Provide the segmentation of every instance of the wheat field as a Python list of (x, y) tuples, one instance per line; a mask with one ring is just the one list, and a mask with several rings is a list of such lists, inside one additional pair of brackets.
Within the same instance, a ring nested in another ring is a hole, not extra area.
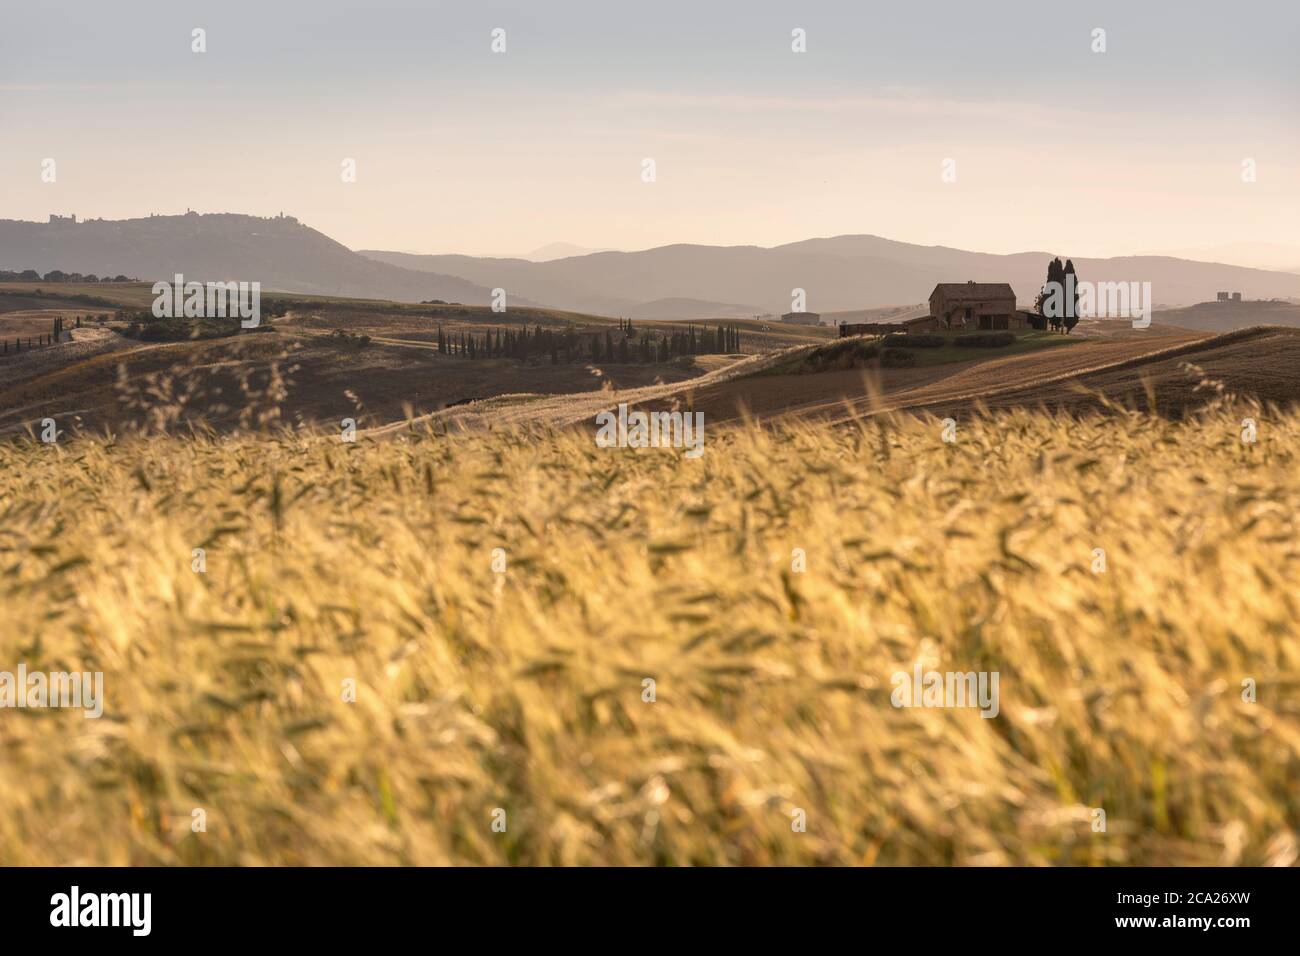
[[(1300, 414), (1257, 411), (1258, 441), (1242, 442), (1241, 414), (1223, 409), (1178, 424), (1131, 412), (1083, 419), (1022, 410), (961, 423), (950, 444), (933, 418), (879, 418), (837, 428), (809, 424), (710, 431), (700, 460), (670, 449), (597, 449), (590, 429), (447, 434), (416, 430), (386, 441), (294, 435), (27, 440), (0, 446), (0, 670), (102, 671), (105, 713), (92, 720), (73, 710), (0, 709), (0, 864), (715, 865), (781, 864), (1292, 865), (1300, 852), (1300, 549)], [(990, 720), (969, 708), (895, 708), (890, 675), (923, 667), (1000, 674), (1000, 713)]]

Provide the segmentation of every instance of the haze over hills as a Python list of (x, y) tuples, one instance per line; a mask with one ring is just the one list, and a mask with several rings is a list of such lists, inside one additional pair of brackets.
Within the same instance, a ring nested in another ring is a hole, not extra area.
[(291, 217), (261, 218), (241, 214), (190, 214), (121, 220), (60, 221), (44, 223), (0, 219), (0, 269), (74, 272), (99, 275), (123, 274), (144, 280), (170, 280), (177, 272), (194, 281), (237, 280), (260, 281), (265, 290), (411, 301), (435, 299), (478, 305), (490, 304), (491, 291), (462, 278), (406, 269), (364, 257)]
[(1262, 325), (1300, 328), (1300, 302), (1269, 301), (1219, 302), (1213, 301), (1156, 313), (1153, 321), (1192, 330), (1215, 332), (1226, 332)]
[(1140, 254), (1170, 256), (1206, 262), (1213, 262), (1252, 267), (1300, 274), (1300, 246), (1275, 243), (1237, 242), (1202, 247), (1146, 250)]
[[(806, 289), (806, 309), (824, 314), (925, 302), (937, 281), (1010, 281), (1023, 305), (1030, 306), (1042, 283), (1050, 252), (1001, 255), (898, 242), (866, 234), (811, 239), (774, 247), (677, 244), (633, 252), (605, 251), (544, 261), (452, 255), (421, 255), (375, 251), (356, 252), (291, 217), (261, 218), (239, 214), (190, 214), (125, 220), (39, 223), (0, 219), (0, 269), (122, 274), (149, 280), (169, 279), (178, 272), (194, 280), (257, 280), (268, 290), (416, 302), (435, 299), (472, 305), (489, 305), (493, 288), (507, 289), (510, 303), (647, 319), (727, 318), (790, 311), (792, 289)], [(1106, 259), (1074, 258), (1081, 279), (1096, 281), (1150, 281), (1155, 305), (1178, 307), (1214, 299), (1217, 291), (1241, 292), (1245, 299), (1300, 298), (1300, 275), (1160, 256), (1135, 256)]]
[[(416, 255), (363, 250), (362, 254), (388, 264), (457, 276), (488, 287), (500, 286), (556, 308), (627, 314), (657, 300), (700, 300), (701, 312), (680, 318), (702, 318), (717, 314), (708, 310), (723, 302), (751, 313), (790, 311), (792, 288), (806, 289), (808, 310), (822, 313), (857, 310), (925, 301), (938, 281), (1010, 281), (1023, 305), (1030, 305), (1041, 287), (1052, 252), (1035, 252), (1001, 255), (898, 242), (866, 234), (806, 240), (774, 247), (675, 244), (636, 252), (606, 252), (545, 262), (446, 255)], [(1073, 258), (1081, 279), (1096, 281), (1150, 281), (1155, 303), (1174, 307), (1213, 299), (1218, 291), (1240, 291), (1247, 299), (1300, 297), (1300, 275), (1158, 256), (1131, 256), (1107, 259)]]
[(619, 311), (624, 317), (647, 320), (687, 320), (703, 318), (751, 318), (755, 316), (755, 310), (749, 306), (715, 302), (697, 299), (668, 297), (639, 304)]
[(518, 257), (532, 261), (540, 262), (607, 251), (614, 251), (607, 248), (591, 248), (565, 242), (553, 242)]

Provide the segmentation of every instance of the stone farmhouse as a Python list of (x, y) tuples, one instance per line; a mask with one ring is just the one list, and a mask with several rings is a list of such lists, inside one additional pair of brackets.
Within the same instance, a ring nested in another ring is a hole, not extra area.
[(963, 283), (938, 283), (929, 298), (931, 317), (938, 319), (944, 328), (954, 330), (1002, 330), (1027, 328), (1026, 317), (1017, 311), (1015, 293), (1009, 283), (980, 283), (970, 281)]

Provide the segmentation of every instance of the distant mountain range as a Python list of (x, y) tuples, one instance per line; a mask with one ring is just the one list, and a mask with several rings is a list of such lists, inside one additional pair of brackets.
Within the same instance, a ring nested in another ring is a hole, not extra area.
[(518, 257), (531, 261), (538, 262), (608, 251), (613, 251), (606, 248), (591, 248), (565, 242), (556, 242), (548, 244)]
[[(865, 234), (814, 239), (774, 247), (673, 245), (633, 252), (605, 251), (541, 261), (449, 255), (420, 255), (368, 250), (357, 253), (291, 217), (259, 218), (240, 214), (191, 214), (126, 220), (37, 223), (0, 219), (0, 269), (122, 274), (148, 279), (170, 279), (177, 271), (194, 280), (259, 280), (267, 290), (414, 301), (434, 300), (489, 305), (494, 287), (506, 289), (509, 303), (642, 318), (691, 319), (790, 312), (792, 289), (805, 289), (807, 310), (823, 313), (857, 311), (926, 301), (936, 282), (969, 280), (1010, 282), (1024, 306), (1030, 305), (1041, 286), (1052, 252), (999, 255), (904, 243)], [(1074, 258), (1080, 279), (1096, 281), (1149, 281), (1156, 305), (1176, 307), (1214, 299), (1218, 291), (1241, 292), (1245, 299), (1300, 298), (1300, 275), (1161, 256), (1136, 256), (1105, 259)], [(563, 249), (537, 250), (543, 256)]]
[[(457, 276), (488, 287), (499, 286), (553, 307), (633, 316), (655, 301), (695, 300), (694, 308), (666, 317), (691, 318), (791, 311), (792, 289), (805, 289), (807, 310), (823, 313), (851, 311), (926, 301), (935, 284), (942, 281), (1009, 281), (1023, 305), (1030, 307), (1044, 280), (1051, 252), (1000, 255), (905, 243), (867, 235), (805, 240), (776, 247), (673, 245), (635, 252), (606, 252), (545, 262), (446, 255), (424, 256), (363, 250), (362, 254), (387, 264)], [(1245, 299), (1300, 297), (1300, 275), (1158, 256), (1136, 256), (1105, 259), (1074, 258), (1079, 278), (1094, 281), (1150, 281), (1156, 304), (1179, 306), (1213, 299), (1218, 291), (1240, 291)]]
[(1253, 267), (1300, 274), (1300, 245), (1286, 245), (1275, 243), (1237, 242), (1205, 247), (1151, 250), (1144, 250), (1139, 254), (1169, 256), (1205, 262), (1213, 262)]
[(0, 219), (0, 269), (75, 272), (100, 275), (122, 274), (147, 280), (171, 279), (177, 272), (194, 281), (240, 280), (261, 282), (265, 290), (411, 301), (438, 299), (477, 305), (490, 304), (491, 291), (460, 277), (408, 270), (364, 257), (291, 217), (261, 218), (239, 214), (192, 214), (119, 220), (39, 223)]

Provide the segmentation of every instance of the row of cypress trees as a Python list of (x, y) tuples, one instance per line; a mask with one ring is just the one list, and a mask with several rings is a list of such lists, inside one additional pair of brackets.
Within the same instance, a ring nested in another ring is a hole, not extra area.
[(573, 329), (553, 330), (538, 326), (531, 330), (526, 325), (520, 329), (489, 329), (481, 333), (468, 331), (452, 332), (438, 325), (437, 350), (442, 354), (472, 358), (508, 358), (522, 360), (549, 355), (552, 364), (592, 360), (625, 363), (658, 363), (689, 355), (712, 354), (735, 354), (742, 350), (741, 334), (737, 326), (720, 324), (713, 327), (692, 325), (669, 333), (635, 329), (630, 319), (620, 320), (617, 334), (607, 329), (604, 334), (583, 332)]

